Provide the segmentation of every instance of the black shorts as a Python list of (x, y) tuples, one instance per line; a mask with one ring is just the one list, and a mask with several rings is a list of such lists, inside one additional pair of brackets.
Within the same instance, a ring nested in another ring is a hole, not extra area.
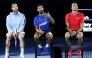
[(70, 34), (71, 37), (76, 37), (78, 33), (77, 30), (72, 30), (77, 32), (75, 36), (73, 36)]
[[(72, 36), (70, 33), (70, 38), (74, 39), (74, 37), (75, 39), (78, 34), (77, 30), (72, 30), (77, 32), (75, 36)], [(84, 31), (79, 31), (82, 32)]]
[(42, 36), (43, 38), (48, 32), (52, 32), (49, 30), (41, 30), (45, 32), (44, 33)]
[[(70, 34), (70, 39), (75, 39), (77, 35), (79, 33), (75, 33), (77, 34), (74, 36), (71, 35), (73, 34)], [(77, 32), (78, 31), (76, 30), (72, 30), (75, 31)], [(67, 30), (67, 32), (68, 32), (68, 31)]]

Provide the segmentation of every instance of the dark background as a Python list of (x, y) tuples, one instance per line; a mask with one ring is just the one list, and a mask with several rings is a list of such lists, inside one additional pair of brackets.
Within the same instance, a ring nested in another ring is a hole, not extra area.
[[(3, 55), (4, 55), (5, 48), (6, 34), (6, 17), (11, 11), (11, 3), (15, 2), (18, 3), (19, 9), (19, 11), (25, 14), (26, 18), (26, 23), (27, 21), (25, 29), (26, 37), (24, 40), (25, 40), (25, 52), (28, 53), (32, 53), (30, 52), (34, 53), (35, 50), (34, 49), (35, 45), (33, 44), (35, 43), (33, 38), (34, 32), (33, 19), (37, 14), (38, 16), (38, 11), (37, 13), (36, 8), (37, 4), (42, 4), (44, 6), (45, 10), (45, 12), (49, 11), (52, 17), (55, 19), (56, 23), (55, 25), (51, 25), (52, 28), (53, 26), (53, 29), (54, 33), (53, 31), (54, 36), (53, 45), (57, 46), (61, 45), (65, 45), (65, 38), (64, 40), (65, 29), (66, 25), (65, 27), (65, 15), (70, 12), (71, 12), (71, 8), (70, 7), (72, 2), (77, 2), (79, 6), (79, 9), (86, 8), (92, 8), (92, 2), (88, 0), (84, 1), (86, 0), (78, 0), (80, 1), (74, 0), (75, 1), (69, 0), (16, 0), (18, 1), (13, 0), (9, 1), (11, 0), (0, 0), (0, 56)], [(83, 44), (85, 46), (87, 46), (92, 45), (92, 32), (88, 33), (84, 33)], [(10, 53), (19, 53), (19, 49), (20, 50), (18, 45), (18, 48), (16, 49), (15, 50), (14, 43), (14, 39), (12, 40), (11, 41)], [(92, 18), (92, 11), (87, 12), (83, 11), (79, 11), (83, 13), (84, 13), (85, 17), (86, 15), (90, 17), (91, 20)], [(76, 43), (74, 40), (73, 44), (77, 44), (77, 40)], [(43, 41), (42, 43), (46, 44), (45, 42), (47, 41)], [(13, 56), (16, 58), (18, 57)], [(88, 37), (90, 36), (91, 38)], [(0, 57), (3, 58), (5, 57)], [(17, 43), (19, 44), (19, 42)]]
[[(25, 29), (26, 35), (26, 37), (31, 37), (35, 34), (34, 33), (33, 18), (37, 15), (38, 15), (38, 11), (37, 13), (36, 8), (37, 4), (42, 4), (44, 6), (45, 10), (45, 12), (49, 11), (53, 18), (55, 19), (56, 23), (55, 25), (51, 25), (52, 28), (53, 26), (54, 32), (54, 36), (64, 36), (65, 32), (65, 15), (70, 12), (71, 12), (71, 8), (70, 7), (72, 2), (77, 2), (79, 6), (79, 8), (88, 8), (92, 8), (91, 5), (92, 7), (92, 5), (91, 1), (88, 0), (84, 1), (85, 0), (78, 1), (75, 0), (75, 1), (70, 0), (72, 1), (68, 0), (70, 1), (64, 0), (17, 0), (19, 1), (10, 0), (12, 1), (8, 0), (0, 0), (0, 37), (5, 37), (6, 35), (6, 17), (11, 11), (11, 3), (15, 2), (18, 3), (19, 9), (19, 11), (25, 14), (26, 18), (26, 23), (27, 21)], [(82, 13), (87, 14), (91, 17), (92, 12), (86, 13), (88, 12), (84, 12)], [(91, 33), (84, 33), (85, 36), (91, 36)]]

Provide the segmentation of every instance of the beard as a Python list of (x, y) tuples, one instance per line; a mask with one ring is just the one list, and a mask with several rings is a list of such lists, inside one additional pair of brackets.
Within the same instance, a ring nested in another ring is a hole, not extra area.
[(42, 10), (38, 13), (43, 14), (45, 12)]

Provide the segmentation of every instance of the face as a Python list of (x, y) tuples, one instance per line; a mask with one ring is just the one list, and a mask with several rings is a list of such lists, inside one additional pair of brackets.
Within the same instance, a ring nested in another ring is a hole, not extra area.
[(18, 11), (18, 5), (17, 4), (13, 4), (11, 9), (15, 12)]
[(43, 6), (38, 6), (37, 10), (41, 15), (44, 11), (44, 10)]
[(74, 11), (78, 10), (78, 6), (76, 3), (72, 4), (71, 10), (72, 9)]

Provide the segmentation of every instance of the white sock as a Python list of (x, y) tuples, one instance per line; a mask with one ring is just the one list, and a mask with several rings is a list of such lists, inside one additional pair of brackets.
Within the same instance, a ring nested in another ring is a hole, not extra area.
[(46, 47), (49, 47), (49, 44), (46, 44)]
[(24, 54), (24, 48), (21, 48), (21, 54)]
[(9, 54), (9, 48), (6, 48), (5, 53), (8, 54)]
[(39, 44), (38, 47), (41, 48), (42, 48), (41, 44)]

